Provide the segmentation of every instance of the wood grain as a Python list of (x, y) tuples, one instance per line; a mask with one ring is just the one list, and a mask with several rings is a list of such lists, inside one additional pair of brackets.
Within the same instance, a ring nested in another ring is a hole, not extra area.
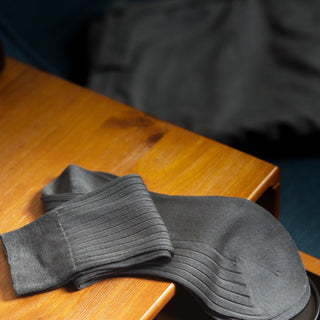
[[(120, 103), (11, 59), (8, 59), (4, 73), (0, 75), (0, 220), (0, 233), (18, 228), (34, 220), (44, 213), (40, 198), (40, 190), (72, 162), (91, 170), (99, 170), (121, 175), (132, 173), (140, 174), (150, 190), (170, 194), (203, 195), (220, 195), (241, 197), (257, 201), (268, 188), (277, 188), (280, 174), (276, 166), (163, 121), (155, 119)], [(4, 254), (0, 250), (0, 319), (20, 319), (27, 320), (82, 319), (99, 320), (108, 319), (145, 320), (152, 319), (175, 293), (175, 286), (169, 283), (151, 280), (127, 278), (106, 280), (77, 292), (71, 285), (53, 291), (24, 298), (16, 298), (13, 293), (8, 266)]]
[(320, 277), (320, 260), (312, 256), (302, 252), (300, 252), (300, 256), (301, 256), (303, 262), (306, 269), (307, 270), (317, 276)]

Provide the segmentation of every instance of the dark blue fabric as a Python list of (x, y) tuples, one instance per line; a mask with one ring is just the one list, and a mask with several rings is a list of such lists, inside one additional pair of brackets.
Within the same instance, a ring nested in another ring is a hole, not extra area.
[(299, 249), (320, 259), (320, 168), (320, 157), (310, 157), (308, 158), (294, 158), (268, 159), (273, 163), (279, 166), (281, 173), (280, 211), (280, 220), (292, 236)]
[(78, 82), (84, 82), (86, 67), (86, 35), (87, 25), (95, 18), (104, 12), (110, 0), (91, 0), (46, 1), (34, 0), (30, 1), (16, 0), (10, 1), (0, 1), (0, 38), (2, 39), (7, 55), (15, 58), (49, 72), (70, 80)]

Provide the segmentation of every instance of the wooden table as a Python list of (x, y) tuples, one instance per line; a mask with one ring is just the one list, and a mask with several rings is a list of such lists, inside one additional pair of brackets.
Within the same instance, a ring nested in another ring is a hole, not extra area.
[[(155, 119), (129, 107), (88, 90), (37, 70), (12, 59), (8, 59), (4, 73), (0, 75), (0, 233), (19, 228), (45, 213), (39, 197), (41, 189), (71, 163), (77, 164), (91, 170), (107, 171), (119, 175), (130, 173), (139, 173), (150, 190), (170, 194), (236, 196), (258, 201), (277, 215), (280, 173), (276, 166), (163, 121)], [(13, 320), (60, 319), (94, 320), (111, 319), (152, 319), (171, 298), (175, 292), (175, 284), (151, 280), (127, 278), (105, 280), (78, 292), (70, 285), (50, 292), (22, 298), (15, 297), (6, 258), (0, 248), (0, 318)], [(315, 266), (311, 256), (310, 266)]]

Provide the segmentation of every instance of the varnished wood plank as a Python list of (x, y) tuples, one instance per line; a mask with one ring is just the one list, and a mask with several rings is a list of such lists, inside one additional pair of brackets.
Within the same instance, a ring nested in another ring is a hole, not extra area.
[(312, 256), (302, 252), (300, 252), (300, 255), (304, 264), (305, 268), (310, 272), (320, 277), (320, 260)]

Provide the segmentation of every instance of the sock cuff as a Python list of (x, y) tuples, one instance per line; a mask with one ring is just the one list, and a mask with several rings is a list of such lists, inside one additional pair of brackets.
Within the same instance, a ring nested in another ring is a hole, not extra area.
[[(59, 215), (63, 215), (66, 211), (68, 215), (72, 212), (80, 210), (88, 210), (93, 207), (110, 203), (116, 201), (125, 201), (130, 198), (141, 197), (144, 199), (148, 199), (152, 202), (151, 198), (142, 179), (139, 175), (135, 174), (130, 174), (120, 177), (118, 177), (108, 182), (97, 188), (86, 193), (78, 194), (78, 197), (73, 197), (73, 199), (60, 205), (58, 211)], [(72, 183), (76, 184), (77, 180)]]
[(0, 235), (3, 248), (8, 260), (14, 290), (17, 296), (21, 296), (38, 292), (41, 292), (56, 288), (66, 283), (74, 271), (74, 263), (63, 230), (57, 217), (56, 212), (52, 211), (27, 225), (19, 229)]
[(167, 229), (146, 188), (141, 177), (135, 174), (131, 174), (113, 180), (91, 192), (78, 197), (55, 209), (63, 226), (68, 241), (74, 252), (76, 269), (89, 269), (98, 262), (107, 266), (108, 271), (124, 268), (145, 262), (156, 257), (162, 261), (169, 261), (173, 254), (173, 249)]

